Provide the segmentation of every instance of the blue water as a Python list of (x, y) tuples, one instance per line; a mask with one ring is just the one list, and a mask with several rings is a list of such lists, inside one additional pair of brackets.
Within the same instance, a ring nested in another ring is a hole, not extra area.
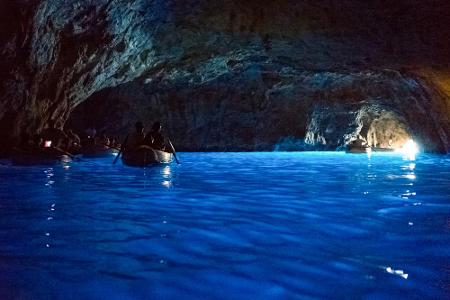
[(113, 157), (51, 166), (21, 167), (0, 165), (0, 299), (307, 299), (311, 298), (364, 299), (397, 299), (450, 298), (450, 156), (419, 155), (415, 161), (404, 160), (397, 154), (362, 155), (318, 152), (313, 153), (179, 153), (182, 164), (142, 169), (111, 164)]

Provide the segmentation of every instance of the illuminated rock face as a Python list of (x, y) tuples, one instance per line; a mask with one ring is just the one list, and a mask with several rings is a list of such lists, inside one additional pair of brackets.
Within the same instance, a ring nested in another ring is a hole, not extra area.
[(435, 1), (431, 4), (416, 0), (370, 3), (376, 1), (305, 1), (283, 0), (275, 1), (140, 0), (120, 1), (98, 0), (20, 0), (0, 2), (0, 37), (0, 90), (0, 142), (18, 137), (23, 132), (36, 133), (50, 117), (63, 124), (76, 106), (105, 88), (119, 86), (96, 94), (79, 110), (107, 121), (101, 125), (119, 134), (137, 118), (149, 120), (163, 119), (179, 147), (191, 150), (252, 150), (315, 148), (336, 149), (360, 133), (376, 144), (400, 143), (408, 134), (418, 138), (427, 150), (448, 151), (449, 119), (445, 80), (433, 80), (431, 74), (449, 67), (450, 7), (449, 1)]
[(428, 91), (414, 79), (391, 71), (343, 73), (329, 72), (307, 72), (283, 67), (275, 71), (270, 63), (271, 72), (267, 71), (260, 62), (237, 73), (225, 74), (210, 82), (195, 84), (184, 82), (170, 83), (166, 78), (157, 83), (143, 85), (135, 82), (98, 93), (75, 110), (69, 125), (82, 129), (84, 125), (94, 125), (114, 135), (126, 133), (136, 120), (143, 120), (149, 128), (152, 122), (160, 119), (166, 126), (166, 131), (173, 141), (184, 150), (308, 150), (317, 149), (334, 150), (340, 148), (360, 135), (367, 139), (370, 145), (378, 147), (399, 147), (412, 137), (430, 149), (442, 149), (445, 135), (438, 135), (444, 130), (432, 115), (435, 108)]

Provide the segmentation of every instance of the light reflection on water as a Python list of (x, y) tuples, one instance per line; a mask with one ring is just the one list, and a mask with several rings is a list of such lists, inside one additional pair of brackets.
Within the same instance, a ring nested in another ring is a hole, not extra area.
[(234, 299), (249, 295), (251, 299), (296, 298), (445, 298), (448, 292), (448, 262), (450, 258), (450, 160), (448, 156), (419, 155), (413, 163), (393, 154), (354, 155), (338, 153), (180, 153), (181, 164), (142, 169), (112, 164), (112, 159), (96, 159), (50, 167), (0, 167), (0, 298), (40, 299), (73, 297), (77, 298), (140, 299), (158, 298), (171, 299), (201, 298)]

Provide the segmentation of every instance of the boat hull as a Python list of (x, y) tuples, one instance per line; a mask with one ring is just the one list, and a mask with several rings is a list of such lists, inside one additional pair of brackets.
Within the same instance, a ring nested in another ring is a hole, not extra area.
[(378, 148), (374, 147), (373, 149), (372, 147), (372, 151), (377, 152), (394, 152), (395, 150), (396, 149), (388, 148)]
[(115, 154), (118, 153), (118, 150), (109, 148), (90, 148), (86, 149), (83, 149), (82, 153), (83, 155), (83, 157), (95, 158), (110, 157), (110, 156)]
[(346, 152), (349, 153), (353, 153), (357, 154), (366, 153), (372, 149), (369, 147), (362, 147), (354, 146), (350, 146), (346, 148)]
[(53, 165), (59, 163), (63, 163), (73, 161), (68, 155), (48, 152), (39, 152), (37, 153), (21, 153), (14, 155), (11, 159), (12, 164), (21, 166), (42, 165)]
[(173, 158), (172, 153), (167, 152), (158, 150), (148, 147), (142, 147), (135, 150), (124, 152), (122, 156), (122, 163), (128, 166), (139, 167), (145, 167), (153, 165), (162, 164), (167, 164), (172, 162)]

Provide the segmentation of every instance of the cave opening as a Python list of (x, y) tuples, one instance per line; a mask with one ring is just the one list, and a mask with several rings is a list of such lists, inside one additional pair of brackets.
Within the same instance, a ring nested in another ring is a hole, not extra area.
[(370, 147), (376, 147), (388, 149), (399, 149), (405, 145), (407, 141), (411, 140), (413, 137), (410, 132), (410, 128), (401, 120), (397, 116), (390, 112), (384, 112), (380, 117), (372, 121), (369, 127), (366, 139)]
[[(449, 30), (449, 4), (439, 0), (432, 6), (415, 0), (389, 5), (379, 3), (335, 2), (303, 3), (265, 1), (265, 6), (255, 2), (239, 3), (232, 1), (225, 3), (199, 1), (191, 13), (183, 14), (186, 6), (181, 3), (167, 3), (136, 1), (129, 5), (99, 5), (80, 2), (70, 9), (56, 3), (37, 3), (22, 6), (10, 2), (1, 5), (18, 18), (4, 18), (0, 39), (3, 43), (2, 76), (3, 104), (0, 116), (2, 151), (19, 142), (24, 133), (33, 135), (43, 130), (47, 121), (52, 119), (61, 124), (66, 123), (72, 110), (73, 114), (67, 125), (81, 129), (78, 115), (88, 114), (85, 104), (99, 114), (86, 121), (121, 136), (135, 119), (149, 120), (162, 119), (182, 148), (190, 151), (207, 150), (340, 149), (358, 135), (356, 118), (362, 105), (380, 105), (404, 118), (409, 136), (422, 140), (424, 151), (445, 152), (449, 150), (448, 70)], [(389, 139), (396, 145), (407, 140), (405, 130), (399, 127), (398, 137), (388, 138), (390, 126), (381, 120), (364, 137), (370, 145), (389, 146)], [(342, 109), (336, 123), (316, 120), (320, 108)], [(111, 99), (111, 105), (100, 104), (99, 96)]]
[(301, 0), (0, 0), (0, 299), (311, 299), (449, 299), (450, 97), (450, 0)]

